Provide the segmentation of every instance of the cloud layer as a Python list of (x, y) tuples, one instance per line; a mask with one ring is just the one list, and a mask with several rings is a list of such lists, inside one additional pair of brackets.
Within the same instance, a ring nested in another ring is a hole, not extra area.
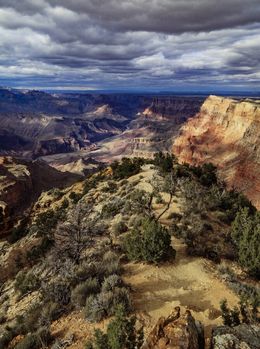
[(0, 0), (0, 84), (22, 87), (68, 88), (111, 89), (125, 88), (143, 89), (204, 89), (211, 88), (255, 90), (260, 88), (260, 2), (256, 0), (245, 1), (233, 0), (162, 0)]

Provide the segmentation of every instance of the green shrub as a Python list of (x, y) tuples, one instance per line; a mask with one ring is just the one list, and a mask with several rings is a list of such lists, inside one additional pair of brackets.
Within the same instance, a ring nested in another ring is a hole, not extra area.
[(21, 295), (23, 295), (29, 292), (31, 292), (38, 289), (40, 286), (40, 281), (37, 276), (34, 275), (32, 271), (27, 272), (21, 271), (17, 274), (14, 286), (15, 290), (20, 292)]
[(58, 222), (61, 218), (63, 213), (62, 210), (59, 210), (55, 211), (51, 209), (41, 213), (37, 216), (35, 221), (33, 225), (33, 231), (37, 231), (36, 232), (39, 236), (43, 236), (50, 235), (56, 227)]
[(174, 257), (174, 251), (171, 245), (171, 238), (169, 233), (167, 229), (163, 227), (160, 223), (154, 220), (150, 219), (144, 219), (140, 230), (136, 229), (129, 233), (124, 240), (124, 247), (128, 257), (131, 260), (144, 261), (156, 263), (165, 260), (170, 257)]
[(118, 214), (120, 212), (124, 205), (124, 201), (121, 198), (117, 197), (115, 198), (114, 198), (108, 203), (103, 206), (101, 214), (103, 218), (111, 218)]
[(83, 194), (81, 193), (71, 192), (69, 195), (69, 199), (75, 204), (82, 198)]
[(75, 272), (74, 277), (72, 284), (77, 284), (86, 280), (89, 278), (94, 277), (97, 275), (97, 265), (94, 263), (90, 263), (84, 262), (77, 267)]
[(100, 330), (96, 330), (94, 335), (93, 344), (89, 341), (84, 349), (139, 349), (142, 347), (144, 337), (142, 327), (138, 331), (136, 328), (136, 318), (134, 317), (127, 318), (126, 313), (123, 308), (120, 306), (116, 309), (115, 318), (110, 322), (107, 329), (107, 335)]
[(100, 289), (100, 286), (98, 281), (97, 278), (90, 278), (85, 281), (79, 284), (73, 289), (71, 299), (72, 297), (72, 301), (75, 305), (84, 306), (86, 302), (86, 299), (89, 295), (98, 293)]
[(168, 153), (166, 154), (161, 153), (163, 152), (159, 152), (154, 155), (154, 160), (153, 162), (155, 166), (158, 166), (163, 173), (171, 172), (173, 168), (173, 165), (175, 161), (176, 160), (174, 156)]
[(260, 213), (257, 212), (251, 216), (248, 208), (244, 208), (238, 212), (234, 221), (232, 224), (231, 236), (238, 249), (239, 264), (247, 269), (250, 274), (260, 279)]
[(8, 348), (8, 345), (14, 337), (15, 335), (12, 331), (6, 330), (4, 331), (0, 334), (0, 349), (4, 349)]
[(116, 161), (111, 164), (111, 166), (113, 173), (113, 177), (116, 179), (122, 179), (127, 178), (136, 174), (140, 172), (141, 168), (141, 167), (144, 163), (144, 160), (140, 158), (135, 158), (131, 159), (127, 158), (123, 158), (120, 162)]

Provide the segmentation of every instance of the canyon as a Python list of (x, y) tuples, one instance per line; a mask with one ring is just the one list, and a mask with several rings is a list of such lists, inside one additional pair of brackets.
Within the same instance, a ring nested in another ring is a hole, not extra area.
[(186, 123), (181, 129), (179, 135), (175, 140), (173, 146), (173, 152), (178, 158), (181, 163), (185, 162), (194, 165), (200, 165), (207, 162), (211, 162), (218, 167), (220, 177), (228, 184), (229, 188), (234, 188), (243, 192), (254, 204), (258, 208), (260, 208), (260, 100), (255, 100), (243, 99), (238, 101), (233, 99), (214, 96), (209, 96), (201, 107), (200, 112)]

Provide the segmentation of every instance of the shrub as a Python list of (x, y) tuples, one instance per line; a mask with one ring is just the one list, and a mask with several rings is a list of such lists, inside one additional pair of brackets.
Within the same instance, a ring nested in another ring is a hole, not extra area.
[(166, 259), (171, 256), (174, 256), (174, 251), (171, 246), (171, 238), (169, 232), (158, 222), (154, 220), (150, 219), (144, 219), (140, 230), (135, 229), (127, 235), (124, 241), (124, 247), (126, 251), (127, 255), (130, 260), (141, 260), (149, 262), (157, 263)]
[(120, 274), (121, 272), (121, 268), (119, 260), (117, 254), (111, 251), (109, 251), (104, 254), (101, 269), (100, 267), (100, 271), (104, 276), (108, 276), (114, 274)]
[(123, 207), (124, 205), (124, 203), (122, 199), (118, 197), (117, 197), (113, 199), (108, 203), (103, 206), (101, 214), (103, 218), (111, 218), (118, 214)]
[(119, 236), (120, 234), (125, 233), (128, 229), (128, 228), (125, 222), (121, 221), (114, 223), (112, 227), (112, 232), (113, 232), (115, 236)]
[(121, 305), (123, 309), (127, 312), (131, 309), (131, 305), (129, 293), (127, 289), (123, 287), (122, 288), (116, 287), (112, 291), (102, 292), (95, 296), (93, 295), (89, 296), (86, 301), (86, 305), (84, 310), (86, 318), (91, 322), (100, 322), (103, 318), (114, 315), (118, 306)]
[(11, 341), (15, 335), (12, 331), (6, 330), (0, 334), (0, 349), (5, 349), (9, 346), (8, 345)]
[(231, 327), (238, 326), (241, 322), (244, 323), (254, 323), (259, 321), (258, 315), (259, 299), (250, 299), (244, 296), (241, 296), (239, 304), (239, 308), (236, 306), (232, 309), (229, 308), (227, 304), (227, 300), (225, 299), (221, 301), (220, 306), (223, 321), (224, 325), (231, 326)]
[(36, 349), (40, 348), (41, 345), (37, 339), (37, 338), (35, 334), (27, 334), (15, 347), (15, 349)]
[(85, 305), (87, 296), (98, 293), (100, 289), (100, 286), (98, 280), (95, 278), (90, 278), (88, 279), (82, 283), (79, 284), (73, 289), (72, 294), (72, 302), (76, 305), (84, 306)]
[(45, 255), (48, 250), (53, 246), (53, 240), (46, 236), (44, 236), (41, 241), (39, 245), (33, 246), (32, 249), (27, 252), (27, 257), (29, 261), (33, 263), (40, 259), (41, 257)]
[(44, 236), (52, 234), (53, 231), (56, 227), (58, 222), (61, 218), (63, 213), (62, 210), (59, 210), (55, 211), (51, 209), (41, 213), (37, 216), (35, 221), (33, 225), (33, 230), (36, 231), (39, 236)]
[(97, 272), (97, 268), (96, 264), (92, 263), (85, 263), (87, 262), (80, 264), (76, 269), (73, 282), (75, 285), (75, 283), (77, 284), (86, 280), (89, 278), (96, 276)]
[(80, 199), (82, 198), (83, 194), (81, 193), (71, 192), (69, 195), (70, 200), (75, 204), (77, 204)]
[(100, 330), (96, 330), (95, 333), (93, 343), (88, 342), (85, 349), (139, 349), (143, 346), (143, 330), (141, 327), (138, 331), (136, 328), (136, 317), (127, 318), (126, 313), (123, 308), (119, 306), (116, 311), (115, 318), (109, 324), (107, 330), (107, 334), (105, 334)]
[(43, 284), (42, 287), (42, 295), (44, 300), (47, 301), (55, 302), (61, 305), (68, 305), (70, 301), (71, 297), (71, 294), (70, 287), (67, 282), (60, 280), (56, 280), (49, 283)]
[(114, 291), (113, 290), (114, 288), (122, 285), (122, 280), (118, 275), (114, 274), (113, 274), (104, 279), (104, 280), (102, 284), (102, 292)]
[(48, 323), (56, 320), (64, 313), (65, 309), (61, 304), (54, 302), (50, 301), (50, 302), (45, 303), (43, 309), (42, 308), (41, 321), (44, 323)]
[(35, 334), (37, 339), (37, 341), (40, 345), (40, 347), (45, 346), (43, 347), (47, 347), (50, 342), (51, 342), (52, 338), (49, 327), (45, 326), (40, 326), (42, 327), (38, 328)]
[(21, 271), (17, 274), (14, 286), (15, 290), (20, 292), (21, 295), (23, 295), (29, 292), (31, 292), (38, 289), (40, 286), (40, 281), (37, 276), (34, 275), (32, 271), (31, 271), (27, 273), (23, 271)]
[(123, 158), (120, 163), (116, 161), (111, 164), (111, 166), (113, 173), (113, 177), (116, 179), (122, 179), (127, 178), (136, 174), (140, 172), (141, 168), (141, 167), (144, 163), (144, 160), (140, 158), (135, 158), (131, 159), (127, 158)]
[(28, 226), (28, 219), (27, 217), (23, 219), (22, 219), (17, 226), (14, 227), (11, 231), (11, 233), (9, 237), (8, 236), (8, 241), (13, 244), (14, 243), (21, 239), (23, 237), (27, 235), (29, 231)]
[(113, 181), (109, 181), (106, 186), (105, 185), (102, 189), (103, 192), (111, 193), (115, 193), (117, 190), (117, 184)]
[(176, 160), (174, 156), (168, 153), (166, 154), (161, 153), (163, 152), (159, 152), (154, 155), (154, 160), (153, 162), (155, 166), (158, 166), (163, 173), (171, 172), (171, 171), (173, 168), (173, 164), (175, 161)]
[(86, 300), (86, 304), (84, 310), (86, 318), (91, 322), (98, 322), (102, 320), (105, 316), (106, 315), (105, 312), (104, 307), (102, 303), (98, 297), (93, 295), (90, 295)]
[(244, 208), (238, 212), (234, 221), (232, 224), (231, 236), (238, 249), (239, 262), (242, 266), (246, 268), (250, 274), (258, 278), (260, 278), (260, 219), (260, 213), (256, 212), (254, 215), (250, 215), (248, 208)]

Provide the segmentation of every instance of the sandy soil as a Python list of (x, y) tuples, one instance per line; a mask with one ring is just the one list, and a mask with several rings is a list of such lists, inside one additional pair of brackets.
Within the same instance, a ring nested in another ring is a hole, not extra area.
[[(178, 305), (182, 307), (182, 311), (189, 308), (196, 320), (200, 320), (205, 325), (205, 333), (207, 344), (206, 348), (209, 348), (209, 339), (212, 328), (216, 325), (222, 324), (219, 309), (219, 303), (221, 299), (226, 298), (231, 306), (236, 305), (238, 300), (234, 294), (214, 273), (215, 266), (209, 261), (202, 258), (192, 257), (186, 256), (185, 249), (185, 244), (179, 239), (173, 238), (172, 243), (177, 252), (175, 261), (161, 266), (156, 266), (139, 263), (127, 263), (124, 267), (124, 280), (132, 289), (132, 295), (133, 305), (137, 315), (138, 320), (145, 326), (145, 335), (147, 335), (160, 316), (165, 316), (169, 315), (173, 308)], [(52, 324), (52, 331), (55, 336), (63, 338), (68, 338), (73, 334), (75, 339), (73, 344), (67, 347), (71, 349), (83, 349), (88, 338), (90, 338), (95, 328), (100, 328), (104, 331), (109, 320), (104, 321), (99, 324), (90, 324), (85, 320), (83, 312), (75, 312), (60, 319)]]
[(198, 320), (202, 321), (205, 326), (205, 334), (207, 338), (209, 337), (213, 326), (222, 323), (219, 310), (219, 303), (221, 299), (226, 298), (231, 306), (235, 305), (239, 299), (229, 290), (225, 284), (218, 279), (214, 273), (215, 266), (210, 262), (202, 258), (192, 257), (186, 256), (185, 249), (185, 244), (179, 239), (173, 238), (172, 243), (177, 252), (175, 261), (159, 267), (140, 263), (129, 263), (125, 265), (125, 275), (124, 280), (132, 287), (133, 303), (139, 318), (143, 321), (146, 327), (146, 332), (149, 332), (160, 316), (167, 316), (176, 305), (181, 306), (183, 311), (186, 308), (191, 310), (194, 317)]

